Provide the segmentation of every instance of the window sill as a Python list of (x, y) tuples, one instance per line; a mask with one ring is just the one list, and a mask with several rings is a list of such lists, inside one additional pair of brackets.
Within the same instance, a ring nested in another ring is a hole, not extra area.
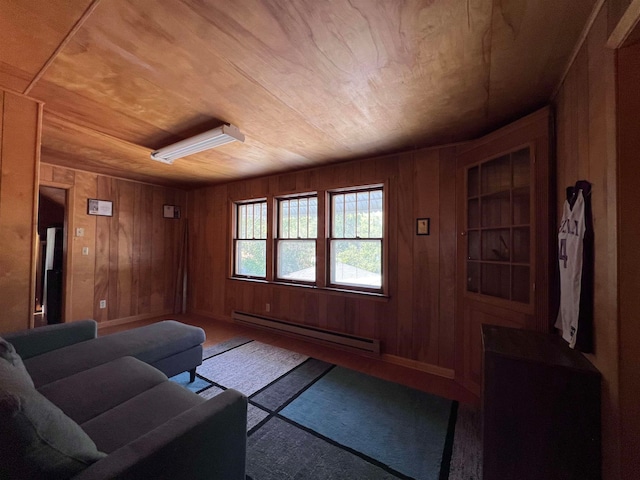
[(229, 280), (249, 282), (271, 285), (275, 287), (286, 288), (303, 288), (333, 295), (361, 297), (366, 297), (376, 301), (388, 301), (391, 297), (385, 293), (363, 291), (359, 290), (352, 290), (347, 288), (325, 287), (298, 283), (280, 282), (282, 281), (272, 282), (263, 279), (244, 277), (232, 277), (228, 277)]

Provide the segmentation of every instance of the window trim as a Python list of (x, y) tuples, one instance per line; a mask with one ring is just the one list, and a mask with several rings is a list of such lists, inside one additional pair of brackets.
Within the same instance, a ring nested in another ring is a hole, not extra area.
[[(329, 187), (323, 186), (313, 191), (309, 190), (264, 195), (247, 199), (234, 196), (229, 198), (229, 217), (232, 236), (231, 240), (229, 260), (229, 280), (259, 283), (276, 287), (297, 289), (304, 288), (321, 291), (329, 295), (364, 297), (386, 302), (390, 297), (389, 286), (389, 219), (390, 189), (389, 178), (382, 181), (358, 184), (348, 186), (336, 185)], [(372, 239), (381, 241), (381, 288), (374, 288), (343, 284), (330, 284), (330, 267), (331, 215), (330, 194), (382, 190), (383, 194), (382, 205), (383, 212), (382, 221), (382, 237)], [(277, 270), (278, 205), (277, 200), (282, 199), (302, 198), (308, 196), (317, 197), (317, 211), (316, 266), (316, 282), (312, 283), (280, 278), (276, 278)], [(237, 206), (250, 203), (261, 203), (267, 201), (266, 277), (260, 277), (240, 275), (235, 273), (237, 229)]]
[[(274, 211), (275, 221), (273, 230), (274, 234), (273, 241), (273, 282), (312, 286), (318, 286), (318, 267), (319, 225), (320, 199), (318, 192), (308, 192), (306, 193), (274, 197)], [(278, 277), (279, 256), (279, 243), (282, 241), (314, 241), (315, 253), (315, 264), (316, 272), (314, 281), (308, 281)], [(316, 198), (316, 236), (303, 238), (281, 238), (280, 227), (281, 226), (280, 209), (281, 202), (295, 200), (308, 199), (311, 198)]]
[[(233, 235), (232, 248), (233, 252), (231, 260), (231, 270), (233, 278), (259, 280), (267, 281), (269, 277), (269, 208), (267, 198), (259, 198), (243, 201), (234, 201), (232, 205), (233, 213)], [(250, 241), (258, 241), (265, 242), (265, 257), (266, 259), (265, 276), (245, 275), (237, 272), (238, 264), (238, 252), (237, 245), (239, 240)], [(258, 205), (265, 204), (267, 208), (265, 220), (266, 224), (266, 236), (263, 238), (240, 238), (240, 233), (239, 210), (241, 206), (252, 205)]]
[[(325, 254), (325, 277), (326, 287), (335, 290), (345, 290), (370, 293), (383, 295), (386, 290), (386, 251), (387, 239), (386, 230), (388, 205), (387, 204), (387, 197), (384, 184), (375, 184), (358, 187), (344, 188), (328, 190), (326, 193), (327, 230), (325, 236), (326, 247)], [(332, 252), (331, 245), (333, 241), (340, 241), (345, 240), (379, 241), (381, 254), (380, 270), (381, 283), (380, 287), (371, 287), (342, 283), (336, 283), (331, 281), (332, 272), (331, 265), (331, 260)], [(371, 192), (374, 191), (382, 191), (382, 233), (381, 237), (333, 237), (333, 197), (336, 195), (345, 195), (353, 193)]]

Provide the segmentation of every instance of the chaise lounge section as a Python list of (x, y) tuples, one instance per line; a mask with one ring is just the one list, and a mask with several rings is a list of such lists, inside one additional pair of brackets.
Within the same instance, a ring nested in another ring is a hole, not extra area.
[(191, 382), (194, 378), (196, 367), (202, 363), (202, 344), (206, 338), (203, 329), (172, 320), (167, 320), (138, 328), (100, 337), (97, 336), (97, 323), (93, 320), (83, 320), (66, 324), (54, 325), (7, 335), (4, 338), (13, 344), (20, 355), (37, 387), (56, 380), (124, 356), (131, 356), (151, 365), (170, 377), (185, 371), (191, 371)]
[(232, 389), (207, 400), (168, 380), (167, 376), (193, 369), (201, 363), (204, 334), (201, 329), (172, 321), (163, 322), (105, 337), (96, 337), (96, 322), (88, 320), (5, 335), (4, 353), (0, 359), (0, 448), (0, 478), (57, 478), (92, 479), (121, 478), (203, 478), (244, 479), (246, 443), (246, 397)]

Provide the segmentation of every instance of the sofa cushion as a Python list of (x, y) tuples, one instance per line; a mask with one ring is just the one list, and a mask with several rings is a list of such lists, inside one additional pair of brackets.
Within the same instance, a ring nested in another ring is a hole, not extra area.
[(87, 319), (65, 323), (48, 325), (26, 330), (5, 334), (5, 339), (13, 345), (23, 360), (76, 343), (92, 339), (97, 336), (97, 321)]
[(156, 323), (150, 325), (105, 336), (59, 349), (25, 360), (25, 365), (38, 389), (46, 384), (108, 362), (124, 356), (131, 356), (150, 364), (203, 343), (205, 339), (204, 331), (200, 328), (170, 320)]
[(58, 408), (37, 391), (30, 382), (26, 382), (20, 368), (1, 357), (0, 367), (0, 477), (23, 478), (69, 478), (97, 460), (104, 458), (105, 454), (98, 451), (94, 443), (84, 431)]
[(17, 353), (13, 345), (1, 337), (0, 338), (0, 357), (17, 369), (13, 373), (17, 376), (16, 378), (20, 377), (28, 385), (32, 387), (35, 385), (25, 367), (21, 358)]
[(195, 406), (205, 402), (203, 398), (173, 382), (168, 381), (158, 385), (104, 413), (82, 424), (82, 427), (93, 440), (101, 451), (110, 453), (158, 427), (176, 416)]
[(145, 363), (132, 357), (123, 357), (45, 385), (39, 389), (42, 394), (56, 405), (67, 415), (76, 422), (81, 424), (167, 380), (166, 376), (161, 372)]

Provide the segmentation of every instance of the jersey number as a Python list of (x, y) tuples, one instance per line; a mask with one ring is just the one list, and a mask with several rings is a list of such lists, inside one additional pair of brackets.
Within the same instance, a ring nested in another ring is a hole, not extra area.
[(559, 260), (564, 261), (564, 265), (563, 266), (566, 270), (567, 266), (568, 257), (566, 251), (566, 239), (562, 239), (560, 240), (559, 249)]

